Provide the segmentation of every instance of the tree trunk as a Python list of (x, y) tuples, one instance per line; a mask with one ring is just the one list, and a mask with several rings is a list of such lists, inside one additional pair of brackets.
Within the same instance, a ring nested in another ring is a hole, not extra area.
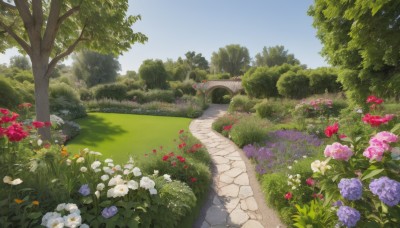
[[(36, 116), (36, 120), (44, 122), (50, 121), (49, 92), (48, 94), (49, 88), (49, 78), (45, 76), (48, 66), (48, 62), (41, 60), (33, 60), (32, 63), (33, 74), (35, 82), (35, 98)], [(50, 141), (51, 138), (50, 127), (44, 127), (39, 129), (39, 133), (41, 137), (41, 139)]]

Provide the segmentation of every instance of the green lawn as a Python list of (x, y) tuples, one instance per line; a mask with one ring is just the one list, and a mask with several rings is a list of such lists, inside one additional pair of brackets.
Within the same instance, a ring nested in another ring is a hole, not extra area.
[(191, 119), (187, 118), (155, 116), (125, 114), (103, 113), (91, 113), (85, 118), (79, 119), (76, 121), (81, 127), (81, 133), (67, 144), (67, 148), (70, 153), (76, 153), (80, 150), (87, 147), (91, 150), (101, 152), (104, 158), (112, 158), (117, 164), (125, 163), (130, 154), (137, 159), (142, 159), (146, 153), (152, 153), (152, 149), (157, 149), (161, 146), (168, 150), (176, 146), (173, 139), (177, 139), (179, 130), (183, 129), (187, 131)]

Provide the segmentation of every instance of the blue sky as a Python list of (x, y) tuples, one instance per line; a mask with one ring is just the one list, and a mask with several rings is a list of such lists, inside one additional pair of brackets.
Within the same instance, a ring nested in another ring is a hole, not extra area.
[[(320, 41), (315, 37), (316, 31), (312, 26), (312, 18), (307, 15), (307, 11), (313, 0), (254, 0), (250, 1), (240, 0), (129, 0), (129, 13), (142, 15), (142, 20), (133, 25), (133, 29), (147, 35), (149, 40), (146, 44), (134, 44), (130, 50), (118, 58), (122, 68), (122, 74), (127, 70), (137, 70), (144, 59), (158, 59), (165, 60), (169, 58), (176, 60), (179, 56), (183, 56), (188, 50), (203, 54), (209, 61), (212, 53), (229, 44), (239, 44), (248, 48), (252, 58), (266, 46), (284, 45), (286, 49), (302, 62), (312, 68), (328, 65), (319, 54), (322, 47)], [(0, 63), (9, 63), (9, 58), (17, 53), (14, 49), (4, 54), (0, 54)], [(66, 60), (67, 65), (72, 61)]]

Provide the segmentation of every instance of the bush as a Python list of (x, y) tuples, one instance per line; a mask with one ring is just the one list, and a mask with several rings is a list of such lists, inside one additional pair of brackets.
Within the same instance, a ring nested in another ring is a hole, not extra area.
[(94, 94), (95, 99), (106, 99), (104, 98), (118, 100), (120, 101), (125, 99), (126, 98), (127, 86), (118, 83), (114, 83), (112, 84), (105, 84), (99, 85), (93, 88)]
[(64, 121), (64, 123), (61, 128), (62, 129), (62, 133), (65, 135), (65, 139), (64, 143), (72, 139), (78, 135), (79, 135), (81, 129), (80, 128), (79, 124), (75, 123), (77, 122), (69, 121)]
[(140, 77), (145, 83), (147, 87), (147, 89), (166, 89), (168, 85), (166, 81), (167, 77), (168, 79), (168, 74), (165, 69), (163, 62), (160, 60), (144, 60), (142, 64), (139, 69), (139, 73)]
[[(237, 123), (242, 116), (238, 114), (226, 114), (216, 119), (212, 124), (212, 129), (222, 134), (226, 137), (227, 137), (229, 132), (233, 125)], [(223, 129), (225, 128), (226, 130)]]
[(145, 103), (146, 101), (146, 96), (144, 91), (140, 90), (131, 90), (127, 92), (126, 99), (130, 101), (137, 102), (141, 104)]
[(60, 83), (56, 84), (50, 84), (50, 97), (49, 95), (50, 102), (50, 108), (51, 112), (55, 113), (63, 119), (68, 120), (79, 118), (86, 116), (85, 107), (81, 103), (80, 98), (79, 100), (79, 95), (73, 88), (68, 85), (64, 83)]
[(94, 98), (93, 95), (93, 94), (90, 90), (83, 88), (79, 90), (80, 98), (80, 100), (85, 101), (86, 101), (90, 100)]
[(287, 180), (287, 176), (283, 173), (279, 172), (280, 173), (275, 173), (267, 174), (262, 176), (262, 183), (261, 183), (267, 204), (276, 209), (279, 211), (282, 208), (290, 206), (288, 202), (284, 197), (284, 196), (288, 190)]
[(341, 91), (341, 84), (337, 82), (337, 78), (338, 76), (336, 71), (332, 68), (316, 68), (318, 69), (313, 69), (308, 71), (308, 75), (310, 83), (310, 89), (312, 94), (322, 94), (327, 92), (331, 93), (335, 93)]
[(149, 91), (145, 93), (145, 98), (146, 102), (158, 101), (161, 102), (171, 103), (175, 102), (175, 98), (174, 94), (172, 90), (158, 90), (154, 89), (156, 90), (149, 90)]
[(292, 71), (289, 71), (281, 76), (278, 81), (277, 84), (278, 91), (280, 95), (290, 98), (295, 99), (300, 99), (306, 97), (309, 93), (309, 78), (306, 76), (304, 71), (299, 71), (296, 73)]
[(261, 102), (255, 105), (255, 109), (258, 116), (262, 118), (266, 118), (272, 121), (279, 121), (284, 119), (290, 116), (291, 114), (291, 110), (294, 109), (294, 102), (290, 100), (280, 99), (278, 100), (264, 100)]
[(240, 147), (242, 147), (248, 144), (255, 143), (261, 143), (265, 139), (267, 131), (270, 126), (269, 122), (263, 120), (258, 117), (251, 116), (247, 116), (240, 119), (240, 121), (236, 124), (234, 124), (229, 134), (231, 137), (232, 141)]
[(170, 82), (171, 87), (174, 91), (174, 93), (176, 97), (180, 97), (184, 95), (194, 95), (196, 94), (196, 90), (193, 87), (195, 81), (188, 79), (187, 79), (182, 82), (178, 81), (174, 82)]
[(3, 107), (11, 109), (15, 108), (18, 104), (22, 103), (22, 98), (20, 94), (12, 87), (10, 80), (6, 78), (0, 77), (0, 98), (1, 96), (0, 103), (1, 107)]
[(235, 112), (233, 111), (240, 112), (254, 112), (254, 106), (257, 102), (257, 100), (253, 99), (251, 99), (248, 97), (244, 95), (235, 95), (231, 100), (228, 110), (230, 112)]
[(244, 75), (242, 80), (242, 84), (246, 92), (250, 97), (261, 98), (275, 97), (279, 96), (276, 86), (276, 84), (279, 78), (280, 74), (272, 69), (268, 67), (259, 67), (254, 70), (249, 71)]

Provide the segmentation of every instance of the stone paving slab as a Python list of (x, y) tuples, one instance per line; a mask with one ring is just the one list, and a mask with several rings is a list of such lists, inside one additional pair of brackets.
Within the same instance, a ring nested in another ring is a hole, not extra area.
[(267, 218), (263, 218), (258, 202), (258, 198), (254, 195), (252, 185), (258, 184), (256, 181), (252, 183), (247, 172), (248, 168), (253, 169), (252, 167), (247, 167), (241, 156), (243, 152), (229, 140), (212, 130), (212, 124), (217, 117), (221, 116), (226, 112), (227, 106), (215, 105), (211, 105), (200, 118), (192, 121), (189, 128), (193, 135), (197, 138), (204, 144), (211, 156), (215, 169), (213, 175), (213, 180), (212, 189), (215, 191), (209, 201), (211, 202), (204, 209), (205, 213), (204, 220), (199, 221), (197, 227), (205, 228), (214, 227), (236, 227), (259, 228), (265, 227), (269, 228), (282, 227), (279, 218), (274, 214), (267, 214)]

